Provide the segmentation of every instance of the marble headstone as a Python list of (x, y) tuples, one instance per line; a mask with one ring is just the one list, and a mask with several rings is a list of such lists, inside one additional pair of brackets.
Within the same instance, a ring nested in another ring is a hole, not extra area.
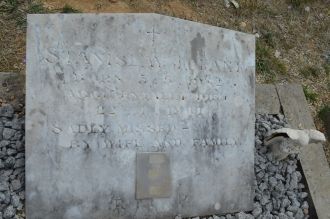
[(50, 15), (29, 15), (27, 39), (26, 130), (26, 218), (71, 219), (130, 218), (167, 218), (180, 214), (184, 216), (209, 215), (248, 210), (252, 208), (254, 193), (254, 167), (255, 40), (253, 35), (170, 17), (154, 14), (77, 14), (73, 15), (54, 14)]

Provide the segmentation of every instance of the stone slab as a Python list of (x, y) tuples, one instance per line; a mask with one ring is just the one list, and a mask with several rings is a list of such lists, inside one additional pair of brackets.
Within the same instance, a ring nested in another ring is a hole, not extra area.
[(281, 107), (277, 93), (276, 88), (274, 84), (256, 84), (256, 113), (261, 114), (277, 114), (281, 113)]
[[(323, 148), (322, 144), (313, 144), (309, 147), (304, 148), (300, 155), (299, 154), (301, 164), (315, 208), (317, 215), (319, 219), (330, 219), (330, 170)], [(308, 105), (301, 85), (297, 84), (278, 84), (276, 86), (282, 107), (284, 113), (288, 120), (290, 125), (294, 128), (302, 128), (309, 129), (307, 128), (315, 129), (313, 119), (308, 109)]]
[[(26, 213), (28, 218), (79, 218), (168, 218), (178, 214), (185, 216), (206, 215), (251, 210), (253, 206), (254, 182), (255, 56), (255, 37), (251, 35), (156, 14), (73, 14), (28, 15), (27, 46), (26, 161)], [(169, 198), (136, 199), (136, 154), (142, 152), (160, 152), (167, 153), (171, 162), (170, 169), (172, 192)]]

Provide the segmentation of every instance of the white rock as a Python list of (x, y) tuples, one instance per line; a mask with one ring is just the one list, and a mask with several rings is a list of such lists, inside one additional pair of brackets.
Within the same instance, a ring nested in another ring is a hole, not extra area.
[(230, 7), (230, 3), (229, 0), (224, 0), (225, 7), (228, 8)]
[(233, 4), (235, 8), (239, 8), (239, 5), (237, 1), (235, 0), (231, 0), (229, 1)]
[(275, 55), (276, 58), (279, 58), (281, 54), (280, 51), (276, 50), (274, 55)]
[(240, 27), (243, 28), (245, 28), (247, 26), (246, 21), (245, 23), (244, 21), (240, 23)]

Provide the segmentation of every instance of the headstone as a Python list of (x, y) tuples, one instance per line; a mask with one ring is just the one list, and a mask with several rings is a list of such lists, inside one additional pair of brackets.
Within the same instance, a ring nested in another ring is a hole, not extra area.
[(252, 209), (254, 193), (254, 154), (255, 40), (253, 35), (155, 14), (80, 14), (72, 15), (28, 15), (27, 54), (26, 151), (26, 208), (27, 218), (73, 219), (126, 218), (169, 218), (178, 214), (184, 216), (207, 215), (248, 210)]

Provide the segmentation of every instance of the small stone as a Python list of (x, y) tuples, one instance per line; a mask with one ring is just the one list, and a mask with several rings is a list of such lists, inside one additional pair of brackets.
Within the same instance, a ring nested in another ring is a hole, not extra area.
[(5, 105), (1, 107), (0, 108), (0, 117), (3, 117), (12, 118), (14, 114), (14, 108), (10, 105)]
[(14, 144), (14, 148), (18, 151), (20, 151), (24, 150), (24, 146), (23, 142), (19, 141), (16, 141), (15, 146)]
[(1, 182), (0, 183), (0, 192), (4, 191), (8, 191), (9, 189), (9, 187), (8, 182), (4, 181), (3, 181)]
[(275, 178), (279, 180), (283, 181), (286, 179), (280, 174), (276, 173)]
[(10, 127), (13, 129), (18, 130), (22, 130), (23, 123), (20, 121), (21, 120), (17, 118), (17, 115), (15, 115), (13, 120), (11, 122)]
[(270, 176), (269, 181), (270, 186), (275, 187), (277, 185), (277, 181), (275, 177), (271, 177)]
[(269, 201), (268, 197), (265, 196), (264, 195), (260, 201), (260, 203), (263, 207), (264, 206), (268, 203), (269, 203), (270, 199)]
[(15, 158), (11, 156), (9, 157), (5, 160), (5, 167), (8, 168), (12, 168), (15, 164)]
[(285, 198), (282, 200), (282, 202), (281, 207), (284, 208), (285, 208), (291, 204), (291, 201), (289, 199)]
[(5, 194), (1, 192), (0, 193), (0, 204), (3, 203), (6, 198)]
[(260, 171), (256, 176), (257, 176), (257, 178), (261, 180), (264, 176), (265, 175), (264, 171)]
[(0, 159), (0, 170), (4, 168), (5, 166), (4, 162)]
[(7, 140), (11, 139), (15, 134), (17, 132), (13, 129), (8, 128), (4, 128), (2, 135), (3, 133), (3, 139)]
[[(10, 143), (11, 142), (7, 140), (3, 140), (1, 141), (0, 142), (0, 148), (7, 147)], [(1, 132), (0, 134), (1, 136)]]
[(295, 219), (303, 219), (304, 218), (304, 214), (302, 209), (298, 209), (295, 215)]
[(306, 201), (304, 201), (301, 207), (303, 209), (308, 209), (309, 207), (308, 202)]
[(12, 148), (8, 148), (10, 149), (7, 149), (7, 155), (10, 156), (14, 155), (18, 152), (14, 149)]
[(12, 206), (16, 208), (20, 206), (21, 204), (19, 196), (18, 197), (15, 193), (15, 195), (13, 195), (11, 199), (11, 204), (14, 205)]
[(259, 167), (264, 170), (266, 169), (266, 165), (264, 164), (260, 164)]
[(21, 133), (20, 132), (13, 129), (11, 129), (15, 131), (14, 137), (13, 135), (12, 138), (9, 140), (14, 141), (18, 141), (23, 137)]
[(303, 209), (304, 214), (307, 215), (309, 214), (309, 209), (307, 208), (305, 209)]
[(10, 205), (11, 196), (9, 191), (5, 191), (7, 192), (4, 192), (5, 196), (4, 204), (8, 205), (9, 203)]
[(25, 153), (18, 153), (15, 157), (16, 159), (23, 158), (25, 157)]
[(275, 173), (277, 171), (277, 167), (274, 165), (271, 164), (267, 166), (267, 170), (271, 173)]
[[(301, 183), (299, 183), (298, 186), (299, 189), (304, 189), (305, 187), (305, 185)], [(307, 192), (306, 194), (308, 195)], [(306, 197), (307, 197), (307, 196), (306, 195)]]
[(18, 168), (26, 166), (25, 165), (25, 159), (23, 158), (19, 158), (18, 160), (17, 158), (14, 166), (14, 168)]
[(266, 203), (265, 209), (270, 212), (273, 210), (273, 206), (271, 202), (270, 201), (267, 205)]
[(294, 205), (289, 205), (291, 206), (287, 207), (287, 210), (294, 213), (298, 211), (299, 207), (298, 207)]
[(9, 219), (15, 216), (16, 211), (13, 206), (9, 205), (5, 210), (3, 214), (3, 218), (5, 219)]
[[(300, 198), (303, 199), (305, 199), (308, 195), (308, 193), (306, 192), (301, 192), (300, 194)], [(300, 188), (299, 184), (298, 187)]]
[(236, 219), (247, 219), (248, 215), (247, 214), (243, 212), (240, 212), (235, 215), (236, 217)]
[(291, 218), (293, 218), (294, 215), (293, 212), (289, 211), (287, 211), (286, 214), (288, 216)]
[(280, 51), (276, 50), (274, 56), (277, 58), (279, 58), (281, 54)]
[(288, 219), (288, 216), (284, 213), (279, 213), (278, 215), (279, 219)]
[(19, 192), (19, 196), (21, 200), (24, 200), (25, 198), (25, 193), (26, 192), (23, 191)]
[(263, 191), (267, 189), (269, 187), (265, 184), (267, 183), (261, 183), (259, 186), (260, 191)]
[(241, 28), (245, 28), (247, 26), (246, 22), (241, 22), (240, 25)]
[(11, 183), (12, 189), (14, 191), (16, 191), (22, 188), (22, 185), (20, 181), (16, 179), (17, 180), (13, 180)]

